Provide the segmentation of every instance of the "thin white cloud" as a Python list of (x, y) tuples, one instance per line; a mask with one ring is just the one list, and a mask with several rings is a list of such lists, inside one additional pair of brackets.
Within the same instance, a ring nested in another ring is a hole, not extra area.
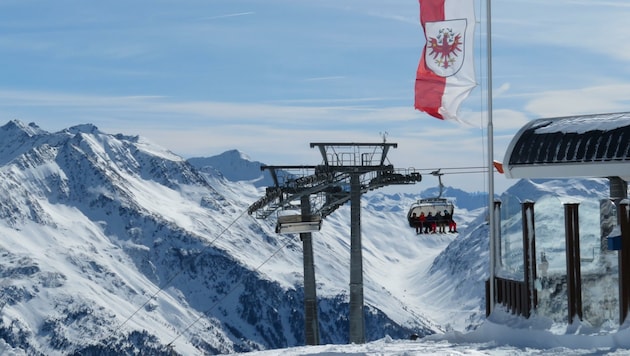
[[(516, 110), (496, 108), (492, 112), (492, 122), (494, 130), (501, 131), (516, 131), (529, 121), (529, 118), (522, 112)], [(480, 112), (465, 112), (461, 114), (462, 121), (472, 128), (479, 128), (483, 129), (487, 128), (488, 116), (487, 110)]]
[(412, 24), (420, 26), (419, 19), (419, 12), (413, 15), (407, 16), (402, 16), (397, 14), (393, 14), (380, 12), (368, 12), (368, 15), (372, 16), (404, 23)]
[(336, 103), (334, 104), (344, 103), (348, 104), (353, 103), (373, 103), (376, 105), (382, 105), (378, 103), (385, 103), (395, 101), (401, 101), (410, 100), (410, 96), (404, 97), (389, 97), (386, 96), (382, 97), (369, 97), (347, 98), (325, 98), (327, 99), (319, 98), (297, 99), (288, 99), (276, 100), (270, 101), (270, 103), (287, 105), (302, 104), (311, 104)]
[(511, 84), (509, 83), (504, 83), (498, 88), (493, 90), (493, 97), (495, 98), (500, 97), (504, 95), (510, 90)]
[(249, 12), (244, 12), (234, 13), (219, 15), (208, 17), (202, 18), (202, 20), (207, 19), (211, 20), (218, 19), (234, 17), (237, 17), (251, 15), (255, 14), (255, 12), (251, 11), (247, 11)]
[(406, 121), (414, 118), (414, 110), (410, 107), (359, 106), (358, 103), (378, 101), (378, 98), (331, 100), (326, 106), (324, 101), (316, 102), (312, 105), (279, 104), (202, 101), (180, 101), (162, 96), (139, 95), (133, 96), (105, 96), (37, 91), (0, 90), (0, 107), (48, 107), (72, 109), (81, 108), (86, 112), (106, 112), (125, 113), (137, 115), (141, 113), (167, 115), (179, 117), (192, 124), (211, 120), (215, 122), (231, 122), (239, 120), (253, 124), (258, 122), (266, 124), (293, 124), (298, 125), (305, 120), (316, 120), (320, 123), (359, 123), (382, 122), (385, 116), (389, 122)]
[(630, 43), (627, 36), (629, 25), (627, 20), (630, 16), (630, 4), (626, 1), (539, 1), (530, 0), (518, 1), (510, 0), (496, 5), (493, 11), (493, 24), (497, 24), (496, 31), (493, 27), (493, 38), (501, 39), (512, 44), (542, 44), (564, 48), (577, 48), (584, 51), (597, 53), (621, 60), (630, 60)]
[(41, 106), (58, 107), (62, 106), (69, 107), (93, 107), (97, 108), (110, 107), (126, 107), (135, 106), (148, 101), (163, 98), (162, 96), (105, 96), (55, 92), (20, 90), (9, 90), (5, 89), (0, 91), (0, 105), (5, 106)]
[(323, 77), (318, 77), (306, 78), (305, 81), (318, 81), (335, 80), (344, 79), (347, 77), (343, 76), (325, 76)]
[(582, 88), (565, 90), (544, 91), (540, 93), (525, 106), (527, 110), (540, 117), (563, 116), (581, 114), (601, 113), (623, 111), (630, 111), (630, 84), (623, 83), (621, 84), (613, 84)]

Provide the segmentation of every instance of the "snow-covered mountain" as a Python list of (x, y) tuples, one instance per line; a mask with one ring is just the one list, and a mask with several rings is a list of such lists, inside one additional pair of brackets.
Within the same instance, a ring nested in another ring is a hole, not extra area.
[[(0, 336), (7, 344), (30, 355), (83, 353), (115, 354), (136, 348), (142, 353), (167, 354), (173, 351), (183, 354), (224, 353), (303, 344), (303, 306), (301, 245), (297, 237), (275, 235), (271, 221), (258, 221), (245, 213), (247, 206), (262, 195), (250, 182), (233, 183), (220, 177), (205, 175), (180, 157), (139, 137), (104, 133), (92, 125), (79, 125), (52, 134), (33, 124), (11, 121), (0, 128), (0, 270), (2, 281)], [(321, 337), (323, 343), (346, 343), (348, 339), (347, 307), (348, 236), (347, 211), (342, 209), (331, 218), (317, 243), (318, 276)], [(439, 327), (386, 288), (377, 276), (367, 279), (372, 295), (366, 293), (367, 339), (372, 340), (388, 335), (399, 338), (439, 331)], [(402, 215), (394, 231), (401, 237), (407, 232)], [(387, 256), (375, 250), (380, 259), (398, 259), (394, 250)]]
[(244, 153), (237, 150), (229, 150), (219, 155), (210, 157), (199, 157), (189, 158), (187, 161), (200, 171), (210, 176), (224, 177), (228, 180), (233, 182), (242, 181), (250, 182), (256, 187), (264, 187), (273, 185), (273, 181), (268, 170), (262, 171), (261, 169), (262, 163), (257, 161), (253, 161)]
[[(456, 205), (458, 209), (474, 210), (487, 207), (488, 203), (488, 196), (487, 192), (466, 192), (460, 189), (448, 186), (443, 188), (442, 197), (448, 198), (451, 201)], [(439, 197), (439, 187), (430, 187), (420, 192), (419, 195), (422, 198)]]
[[(105, 133), (92, 125), (80, 125), (52, 133), (14, 119), (0, 128), (0, 311), (0, 350), (29, 355), (80, 354), (214, 354), (289, 347), (304, 344), (303, 318), (302, 247), (298, 235), (276, 235), (273, 220), (258, 220), (246, 213), (247, 207), (264, 194), (264, 186), (271, 184), (260, 172), (260, 162), (251, 162), (242, 152), (230, 151), (214, 157), (186, 160), (140, 137)], [(371, 192), (362, 198), (363, 269), (367, 340), (408, 338), (411, 334), (428, 335), (450, 329), (461, 330), (473, 328), (484, 319), (483, 281), (487, 278), (487, 228), (484, 211), (485, 195), (446, 188), (444, 196), (456, 202), (459, 234), (416, 235), (406, 222), (407, 209), (419, 198), (435, 195), (431, 189), (418, 195)], [(321, 231), (313, 234), (321, 342), (327, 344), (348, 343), (350, 205), (345, 205), (326, 218)], [(506, 192), (509, 202), (531, 198), (553, 185), (523, 181)], [(577, 182), (567, 194), (586, 195), (604, 189), (600, 186)]]

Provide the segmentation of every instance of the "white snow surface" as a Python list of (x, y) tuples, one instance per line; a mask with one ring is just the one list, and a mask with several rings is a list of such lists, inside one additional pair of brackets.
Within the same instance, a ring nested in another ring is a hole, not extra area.
[(608, 131), (627, 126), (629, 115), (628, 113), (613, 113), (609, 114), (585, 115), (582, 116), (568, 117), (560, 118), (556, 120), (550, 120), (551, 123), (536, 129), (536, 132), (541, 133), (555, 132), (572, 133), (584, 133), (588, 131), (597, 130)]
[(301, 356), (379, 355), (383, 356), (442, 355), (499, 355), (503, 356), (514, 355), (555, 355), (562, 356), (585, 355), (627, 355), (630, 351), (630, 330), (626, 328), (614, 334), (598, 335), (591, 334), (592, 330), (581, 325), (568, 329), (563, 333), (555, 333), (549, 329), (550, 325), (547, 320), (533, 318), (526, 320), (498, 310), (476, 330), (464, 333), (455, 331), (433, 335), (415, 341), (395, 340), (388, 337), (364, 344), (306, 346), (275, 350), (252, 352), (239, 355), (256, 356)]

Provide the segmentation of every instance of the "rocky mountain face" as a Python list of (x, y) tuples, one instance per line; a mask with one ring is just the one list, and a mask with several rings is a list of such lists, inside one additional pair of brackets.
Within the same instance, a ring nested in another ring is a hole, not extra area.
[[(252, 202), (258, 193), (253, 186), (244, 187), (201, 172), (184, 159), (139, 137), (104, 133), (92, 125), (79, 125), (52, 134), (34, 125), (12, 120), (0, 128), (0, 311), (0, 339), (17, 354), (40, 355), (68, 354), (85, 355), (153, 354), (215, 354), (303, 345), (303, 292), (300, 281), (300, 240), (276, 236), (271, 225), (241, 218), (252, 196)], [(321, 343), (348, 343), (348, 296), (338, 290), (319, 297)], [(433, 333), (434, 329), (419, 318), (407, 323), (396, 322), (375, 306), (366, 304), (367, 339), (372, 340), (389, 335), (394, 338), (405, 338), (414, 333), (423, 335)], [(262, 267), (266, 258), (279, 252), (286, 255), (273, 265), (280, 277)]]

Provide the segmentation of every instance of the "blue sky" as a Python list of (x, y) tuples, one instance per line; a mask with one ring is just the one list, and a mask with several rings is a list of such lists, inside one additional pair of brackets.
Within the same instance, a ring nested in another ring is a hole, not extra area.
[[(477, 17), (475, 63), (479, 85), (460, 108), (460, 115), (467, 124), (440, 121), (413, 109), (415, 73), (424, 43), (416, 0), (249, 0), (149, 0), (91, 2), (76, 0), (1, 0), (0, 5), (0, 124), (13, 119), (35, 123), (49, 132), (84, 123), (93, 123), (107, 133), (138, 134), (184, 157), (212, 156), (230, 149), (240, 149), (252, 159), (273, 165), (320, 164), (319, 152), (310, 148), (309, 142), (380, 142), (385, 131), (389, 142), (399, 143), (389, 156), (394, 167), (419, 169), (484, 166), (487, 159), (485, 135), (486, 102), (485, 3), (476, 2)], [(494, 158), (501, 161), (510, 139), (527, 120), (546, 117), (630, 110), (630, 3), (624, 0), (496, 0), (492, 2)], [(486, 191), (487, 180), (484, 174), (445, 175), (443, 183), (471, 191)], [(496, 176), (496, 191), (501, 191), (515, 182)], [(414, 191), (438, 184), (428, 177)]]

